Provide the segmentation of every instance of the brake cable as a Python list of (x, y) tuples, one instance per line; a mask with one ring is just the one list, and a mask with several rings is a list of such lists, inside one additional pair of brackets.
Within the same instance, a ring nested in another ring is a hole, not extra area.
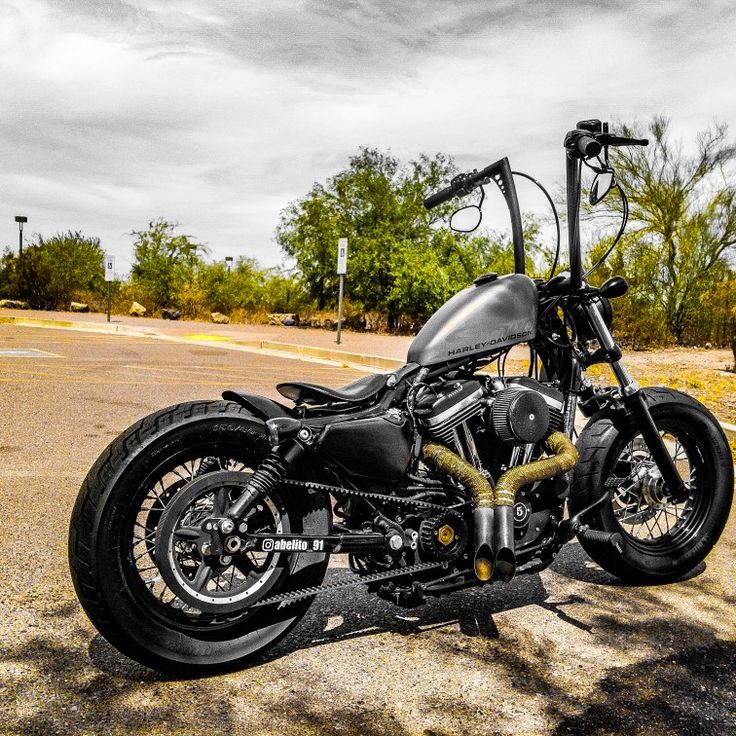
[(556, 228), (556, 244), (555, 255), (548, 280), (552, 278), (557, 267), (559, 260), (561, 239), (560, 224), (558, 213), (554, 203), (550, 195), (543, 185), (533, 177), (523, 172), (515, 171), (511, 171), (512, 175), (524, 177), (534, 183), (543, 193), (547, 199), (551, 207), (554, 216)]

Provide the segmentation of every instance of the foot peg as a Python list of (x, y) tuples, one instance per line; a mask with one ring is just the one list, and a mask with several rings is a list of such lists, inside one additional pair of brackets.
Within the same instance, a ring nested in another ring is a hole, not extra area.
[(578, 529), (576, 533), (578, 538), (599, 545), (611, 545), (618, 553), (623, 553), (623, 539), (621, 534), (617, 532), (608, 532), (591, 529), (589, 527), (583, 526)]

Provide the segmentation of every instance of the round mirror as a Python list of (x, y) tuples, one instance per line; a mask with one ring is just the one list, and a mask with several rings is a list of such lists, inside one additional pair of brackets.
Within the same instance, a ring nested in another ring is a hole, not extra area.
[(614, 176), (613, 171), (605, 171), (597, 174), (591, 186), (589, 194), (589, 204), (594, 205), (604, 199), (614, 185)]
[(451, 229), (458, 232), (472, 232), (478, 227), (481, 221), (482, 215), (481, 209), (476, 205), (466, 206), (455, 211), (452, 215), (449, 222)]

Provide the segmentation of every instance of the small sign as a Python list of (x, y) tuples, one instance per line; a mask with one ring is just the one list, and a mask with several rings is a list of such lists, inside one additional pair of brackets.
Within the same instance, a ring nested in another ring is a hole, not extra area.
[(346, 275), (348, 245), (348, 238), (340, 238), (338, 241), (337, 273), (337, 275)]
[(115, 256), (106, 254), (104, 259), (105, 269), (105, 281), (110, 282), (115, 281)]

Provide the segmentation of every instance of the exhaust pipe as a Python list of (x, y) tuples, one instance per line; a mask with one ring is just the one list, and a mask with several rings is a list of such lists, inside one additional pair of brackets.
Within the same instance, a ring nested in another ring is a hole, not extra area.
[(483, 582), (489, 581), (493, 575), (495, 555), (493, 550), (494, 528), (494, 521), (495, 509), (490, 506), (481, 506), (474, 509), (474, 537), (475, 541), (474, 564), (474, 571), (477, 578)]
[(492, 578), (494, 567), (494, 491), (489, 482), (476, 468), (447, 447), (432, 443), (428, 443), (423, 446), (422, 453), (423, 459), (435, 468), (444, 472), (462, 484), (471, 494), (476, 504), (474, 512), (474, 570), (477, 578), (485, 583)]
[(451, 476), (469, 490), (476, 504), (474, 512), (474, 570), (477, 578), (483, 582), (489, 581), (495, 572), (498, 578), (507, 582), (514, 578), (516, 570), (514, 531), (514, 507), (518, 490), (523, 486), (559, 475), (571, 469), (578, 460), (577, 450), (570, 440), (560, 432), (553, 432), (545, 441), (553, 455), (524, 465), (512, 468), (503, 473), (494, 490), (486, 478), (473, 466), (451, 450), (441, 445), (430, 443), (425, 444), (422, 449), (422, 457), (427, 463)]
[(516, 561), (514, 535), (514, 507), (518, 490), (522, 487), (543, 480), (555, 477), (570, 470), (577, 463), (578, 453), (571, 441), (562, 432), (554, 432), (546, 439), (546, 444), (553, 455), (508, 470), (500, 477), (495, 489), (495, 535), (496, 549), (495, 566), (497, 577), (507, 582), (514, 578), (516, 568)]

